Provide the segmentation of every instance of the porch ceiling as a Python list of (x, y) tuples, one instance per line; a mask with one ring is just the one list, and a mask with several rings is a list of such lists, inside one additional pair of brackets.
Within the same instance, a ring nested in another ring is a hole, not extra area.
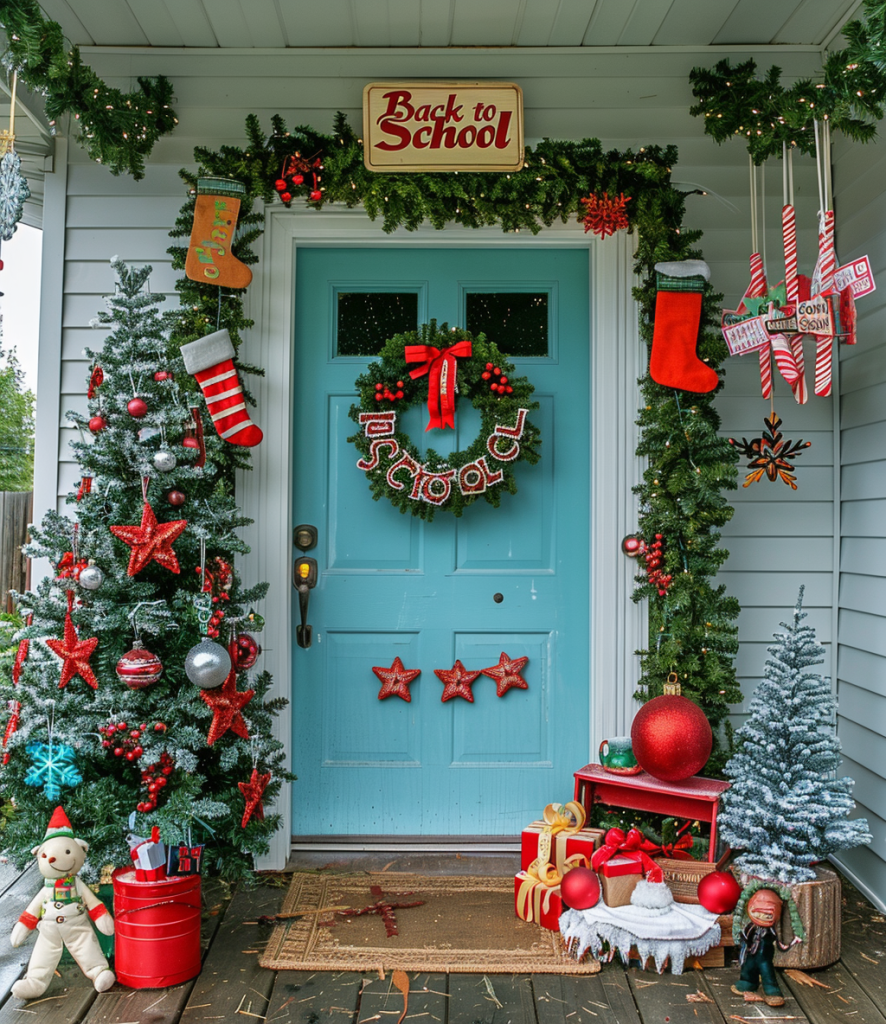
[(197, 47), (288, 47), (607, 46), (685, 46), (773, 44), (825, 45), (860, 6), (861, 0), (322, 0), (144, 0), (40, 0), (46, 15), (60, 23), (69, 39), (79, 45)]

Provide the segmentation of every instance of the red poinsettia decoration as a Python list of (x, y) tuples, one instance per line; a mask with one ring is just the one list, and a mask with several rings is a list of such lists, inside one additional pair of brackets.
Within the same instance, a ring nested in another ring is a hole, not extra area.
[(602, 196), (592, 194), (586, 198), (581, 198), (580, 202), (585, 208), (585, 213), (581, 220), (585, 227), (585, 232), (591, 231), (602, 238), (614, 234), (616, 230), (627, 229), (629, 225), (626, 209), (626, 203), (630, 201), (630, 197), (625, 197), (622, 192), (616, 197), (610, 199), (606, 191)]

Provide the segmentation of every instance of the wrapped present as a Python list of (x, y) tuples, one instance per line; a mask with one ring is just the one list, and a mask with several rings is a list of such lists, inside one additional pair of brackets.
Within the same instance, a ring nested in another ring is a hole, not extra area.
[(162, 880), (166, 878), (166, 846), (160, 841), (159, 830), (155, 825), (152, 829), (150, 838), (146, 839), (129, 832), (126, 838), (130, 848), (130, 856), (133, 862), (135, 869), (136, 880), (140, 882)]
[(535, 873), (541, 878), (547, 877), (548, 884), (556, 885), (565, 873), (567, 860), (580, 854), (589, 860), (595, 850), (602, 844), (604, 830), (584, 828), (586, 812), (580, 803), (574, 801), (564, 805), (550, 804), (544, 809), (543, 820), (534, 821), (521, 832), (521, 869), (526, 872), (538, 861), (538, 867)]
[(601, 884), (603, 901), (608, 907), (616, 907), (628, 905), (636, 884), (644, 877), (643, 865), (638, 861), (625, 856), (617, 856), (602, 864), (599, 872)]
[(180, 843), (176, 845), (170, 845), (167, 850), (166, 865), (167, 877), (194, 875), (200, 875), (202, 867), (202, 862), (205, 846), (201, 844)]
[(515, 908), (517, 917), (525, 921), (538, 924), (551, 931), (559, 931), (559, 919), (563, 909), (560, 886), (548, 886), (526, 871), (521, 871), (515, 877)]

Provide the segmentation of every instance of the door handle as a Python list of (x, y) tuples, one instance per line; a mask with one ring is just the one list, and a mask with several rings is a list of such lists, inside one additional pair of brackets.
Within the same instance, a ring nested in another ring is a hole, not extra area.
[(303, 556), (295, 561), (293, 569), (293, 584), (298, 592), (301, 624), (296, 627), (296, 640), (299, 647), (306, 649), (310, 647), (312, 642), (312, 627), (307, 622), (310, 591), (316, 586), (318, 577), (318, 568), (317, 561), (311, 557)]

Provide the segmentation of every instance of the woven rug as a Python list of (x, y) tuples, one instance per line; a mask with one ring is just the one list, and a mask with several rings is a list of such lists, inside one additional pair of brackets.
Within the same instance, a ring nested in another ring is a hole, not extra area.
[(513, 879), (463, 876), (435, 877), (388, 873), (334, 874), (295, 873), (280, 913), (301, 915), (276, 925), (259, 964), (273, 970), (419, 971), (469, 973), (527, 973), (596, 974), (601, 968), (595, 959), (579, 963), (567, 955), (559, 934), (515, 918)]

